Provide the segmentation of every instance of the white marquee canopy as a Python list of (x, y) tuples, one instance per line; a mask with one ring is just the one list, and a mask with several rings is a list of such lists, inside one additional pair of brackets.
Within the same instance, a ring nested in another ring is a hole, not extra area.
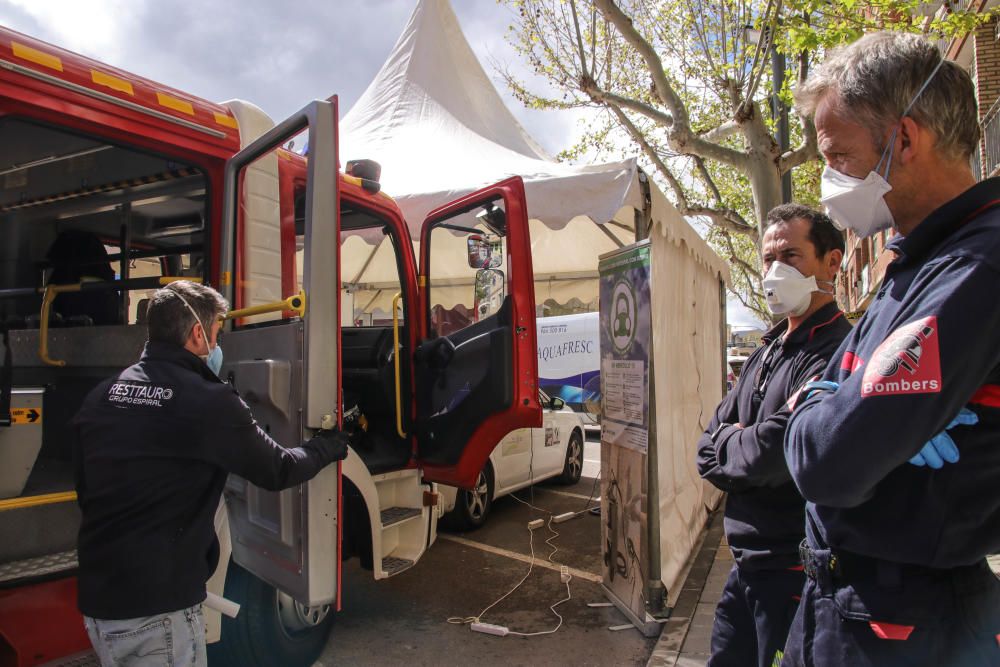
[[(382, 165), (382, 187), (401, 207), (415, 242), (419, 242), (419, 227), (429, 211), (465, 194), (517, 174), (524, 179), (530, 219), (537, 302), (543, 315), (545, 302), (564, 304), (577, 301), (585, 307), (596, 308), (598, 255), (634, 241), (635, 211), (643, 208), (638, 168), (635, 159), (579, 167), (552, 160), (513, 117), (468, 44), (448, 0), (420, 0), (385, 64), (340, 125), (341, 159), (372, 158)], [(368, 294), (359, 294), (355, 304), (369, 304), (371, 310), (387, 311), (395, 266), (378, 258), (392, 259), (390, 248), (358, 249), (343, 253), (344, 277)], [(727, 268), (652, 184), (652, 220), (662, 233), (679, 243), (682, 239), (690, 251), (724, 275)], [(454, 303), (460, 303), (473, 293), (470, 285), (455, 286)]]

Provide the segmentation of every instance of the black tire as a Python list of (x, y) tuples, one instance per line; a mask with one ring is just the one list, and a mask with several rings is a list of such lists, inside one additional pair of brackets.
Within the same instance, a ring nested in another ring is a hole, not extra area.
[(571, 485), (576, 483), (581, 479), (584, 453), (582, 436), (578, 430), (574, 430), (571, 435), (567, 448), (563, 471), (557, 480), (562, 484)]
[[(231, 562), (227, 573), (224, 597), (242, 605), (236, 619), (222, 616), (222, 628), (221, 641), (208, 645), (209, 664), (213, 667), (309, 667), (316, 661), (326, 644), (333, 625), (334, 611), (328, 608), (324, 611), (320, 609), (304, 610), (286, 596), (280, 596), (275, 589), (236, 564)], [(291, 627), (288, 622), (282, 620), (283, 614), (287, 620), (289, 614), (298, 614), (302, 622), (298, 627)]]
[(472, 491), (460, 489), (457, 494), (454, 508), (447, 515), (449, 526), (461, 530), (474, 530), (480, 528), (485, 522), (490, 512), (492, 506), (494, 490), (494, 475), (491, 467), (488, 462), (477, 478), (475, 487)]

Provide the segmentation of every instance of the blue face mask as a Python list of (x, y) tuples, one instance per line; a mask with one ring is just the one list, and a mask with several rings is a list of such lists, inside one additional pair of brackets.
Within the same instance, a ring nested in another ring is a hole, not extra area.
[(206, 364), (213, 373), (219, 376), (223, 362), (223, 353), (220, 345), (217, 344), (216, 346), (212, 348), (206, 360)]
[[(199, 355), (209, 368), (215, 375), (219, 376), (223, 362), (223, 354), (220, 346), (217, 343), (214, 347), (210, 347), (207, 355)], [(173, 293), (181, 300), (191, 313), (197, 323), (201, 323), (203, 334), (208, 345), (208, 329), (206, 329), (197, 314), (184, 297), (175, 292)]]

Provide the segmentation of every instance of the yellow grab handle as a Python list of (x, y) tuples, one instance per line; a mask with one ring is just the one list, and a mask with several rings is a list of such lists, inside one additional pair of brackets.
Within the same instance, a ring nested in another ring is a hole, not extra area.
[(62, 367), (66, 365), (66, 361), (53, 359), (49, 356), (48, 345), (48, 332), (51, 307), (54, 300), (59, 293), (80, 291), (82, 287), (81, 283), (73, 285), (48, 285), (45, 289), (41, 307), (39, 335), (39, 357), (43, 363), (51, 366)]
[(63, 492), (0, 500), (0, 512), (10, 510), (20, 509), (50, 504), (54, 504), (66, 502), (71, 502), (77, 499), (76, 492), (71, 491), (69, 492)]
[(243, 318), (263, 314), (282, 311), (295, 311), (299, 317), (303, 317), (306, 310), (306, 295), (303, 289), (296, 295), (292, 295), (281, 301), (258, 305), (231, 311), (222, 318), (225, 320)]
[(164, 286), (174, 282), (182, 281), (186, 281), (201, 284), (203, 281), (203, 279), (199, 277), (178, 277), (164, 276), (159, 278), (159, 283)]
[(402, 418), (401, 377), (399, 334), (399, 304), (402, 298), (402, 293), (397, 293), (392, 299), (394, 351), (393, 349), (395, 381), (395, 394), (396, 422), (397, 432), (400, 437), (406, 439), (406, 434), (403, 429)]
[[(62, 367), (66, 365), (66, 361), (53, 359), (48, 354), (48, 332), (51, 308), (53, 301), (59, 293), (78, 292), (82, 290), (83, 283), (76, 284), (56, 285), (51, 284), (39, 290), (43, 292), (39, 333), (39, 357), (43, 363), (51, 366)], [(195, 277), (176, 277), (164, 276), (159, 278), (159, 285), (166, 285), (177, 281), (186, 280), (192, 282), (201, 283), (203, 279)]]

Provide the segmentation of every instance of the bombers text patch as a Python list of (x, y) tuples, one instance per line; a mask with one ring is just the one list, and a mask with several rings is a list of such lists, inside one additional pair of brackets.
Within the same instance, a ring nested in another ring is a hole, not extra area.
[(862, 384), (862, 396), (938, 393), (942, 387), (940, 358), (936, 316), (930, 316), (897, 328), (876, 349), (865, 371)]
[(109, 403), (126, 406), (142, 406), (163, 407), (165, 403), (171, 400), (174, 395), (174, 390), (169, 387), (155, 385), (151, 383), (118, 381), (110, 385), (106, 398)]

